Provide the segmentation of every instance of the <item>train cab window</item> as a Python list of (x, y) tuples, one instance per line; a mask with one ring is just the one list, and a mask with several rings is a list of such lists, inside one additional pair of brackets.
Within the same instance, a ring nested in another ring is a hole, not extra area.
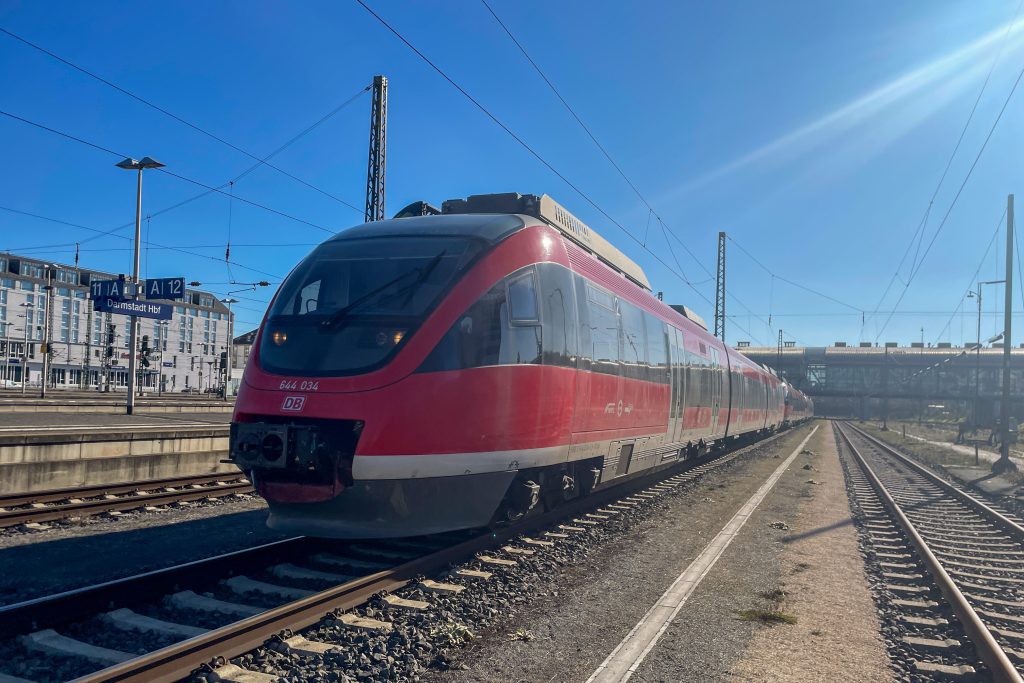
[(369, 371), (385, 363), (415, 332), (417, 327), (480, 252), (481, 245), (474, 240), (446, 236), (388, 237), (330, 240), (313, 251), (284, 282), (268, 315), (258, 355), (261, 366), (269, 372), (282, 375), (340, 376)]
[(577, 332), (578, 328), (577, 315), (573, 292), (573, 274), (566, 268), (554, 263), (541, 263), (537, 267), (540, 283), (539, 293), (541, 304), (542, 337), (544, 358), (542, 364), (576, 368), (578, 353)]
[(300, 290), (299, 295), (295, 298), (293, 314), (296, 315), (308, 314), (316, 311), (318, 303), (321, 279), (307, 285)]
[(515, 278), (509, 278), (507, 286), (507, 295), (509, 303), (510, 319), (513, 324), (540, 324), (534, 271), (531, 269)]
[[(535, 275), (531, 266), (504, 279), (487, 292), (459, 317), (419, 368), (420, 373), (499, 365), (524, 364), (541, 364), (543, 357), (543, 335), (539, 317)], [(532, 309), (528, 300), (529, 296), (533, 298)], [(528, 317), (515, 319), (515, 314)]]

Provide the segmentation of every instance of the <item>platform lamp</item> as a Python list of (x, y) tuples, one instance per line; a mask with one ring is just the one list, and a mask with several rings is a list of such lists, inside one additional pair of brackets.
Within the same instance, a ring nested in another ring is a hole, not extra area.
[(233, 320), (231, 307), (233, 303), (238, 303), (237, 299), (229, 297), (222, 300), (222, 303), (226, 304), (228, 310), (227, 333), (225, 349), (225, 353), (224, 384), (223, 397), (224, 401), (229, 401), (229, 391), (231, 383), (231, 373), (233, 346)]
[[(271, 282), (267, 281), (250, 282), (246, 283), (233, 281), (231, 284), (241, 284), (246, 286), (239, 289), (227, 292), (228, 298), (221, 300), (228, 308), (228, 329), (227, 342), (225, 346), (226, 352), (226, 356), (225, 381), (223, 395), (224, 400), (228, 401), (228, 387), (230, 383), (230, 377), (233, 348), (233, 318), (231, 307), (233, 303), (238, 303), (238, 300), (231, 297), (231, 295), (246, 291), (254, 291), (258, 288), (270, 286)], [(194, 287), (202, 286), (202, 282), (194, 281), (188, 284)]]
[[(120, 169), (137, 171), (137, 187), (133, 270), (131, 299), (138, 299), (137, 289), (139, 282), (141, 226), (142, 180), (143, 170), (161, 168), (164, 164), (147, 156), (139, 160), (132, 158), (127, 158), (116, 164)], [(130, 318), (130, 345), (126, 413), (129, 415), (133, 414), (135, 399), (135, 386), (138, 361), (137, 357), (138, 339), (138, 316), (133, 314)]]
[[(977, 429), (979, 425), (979, 414), (978, 407), (980, 400), (980, 351), (982, 347), (981, 334), (982, 300), (982, 285), (1000, 284), (1005, 283), (1005, 280), (1001, 280), (983, 281), (978, 281), (976, 291), (968, 291), (967, 298), (977, 298), (977, 330), (975, 356), (976, 357), (975, 370), (975, 389), (973, 417), (973, 428)], [(986, 343), (992, 344), (996, 339), (993, 338)]]
[[(27, 365), (28, 361), (28, 331), (29, 327), (27, 310), (18, 317), (24, 318), (23, 327), (23, 338), (22, 361), (21, 386), (21, 393), (25, 395), (26, 391)], [(22, 302), (19, 306), (26, 309), (31, 307), (28, 302)]]

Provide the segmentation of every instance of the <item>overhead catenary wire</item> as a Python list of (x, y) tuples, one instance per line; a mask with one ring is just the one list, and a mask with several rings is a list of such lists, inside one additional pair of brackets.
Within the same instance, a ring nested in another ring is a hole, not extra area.
[[(924, 254), (918, 258), (932, 208), (947, 177), (953, 161), (959, 150), (1006, 45), (1010, 32), (1016, 21), (1024, 2), (1020, 0), (1005, 32), (972, 107), (955, 143), (918, 226), (910, 242), (870, 317), (875, 317), (899, 275), (909, 253), (916, 241), (918, 245), (907, 280), (903, 281), (904, 286), (899, 298), (893, 309), (897, 308), (924, 261), (949, 215), (980, 156), (980, 152), (945, 215), (936, 230)], [(1019, 74), (1006, 100), (981, 149), (983, 151), (1020, 80)], [(891, 318), (887, 318), (881, 329), (877, 331), (876, 341), (880, 337)]]
[[(696, 290), (696, 286), (705, 282), (714, 281), (714, 275), (665, 221), (639, 189), (637, 185), (628, 175), (583, 120), (504, 22), (486, 0), (481, 0), (482, 4), (569, 113), (611, 165), (648, 209), (648, 229), (651, 215), (659, 222), (668, 243), (670, 234), (710, 278), (697, 284), (688, 278), (679, 260), (673, 250), (672, 257), (681, 272), (676, 274), (692, 289), (707, 302), (711, 303), (710, 299)], [(733, 300), (743, 309), (756, 316), (750, 308), (732, 292), (726, 292), (727, 297)], [(647, 252), (647, 229), (640, 244)], [(734, 320), (735, 316), (729, 315), (728, 319)], [(751, 332), (739, 326), (752, 336)], [(670, 242), (668, 249), (672, 250)]]
[[(911, 274), (895, 304), (892, 310), (897, 310), (924, 262), (949, 218), (963, 192), (995, 131), (1024, 74), (1024, 67), (1019, 72), (997, 115), (963, 180), (932, 237), (916, 268)], [(892, 317), (891, 313), (886, 319), (876, 336), (875, 341), (881, 336)]]
[(808, 287), (776, 273), (769, 268), (752, 253), (746, 249), (738, 242), (731, 235), (727, 234), (727, 239), (731, 242), (744, 254), (763, 270), (775, 279), (836, 304), (857, 312), (864, 312), (864, 309), (826, 294), (818, 290)]
[[(0, 32), (21, 43), (111, 88), (220, 143), (268, 167), (308, 188), (336, 201), (358, 213), (362, 213), (361, 209), (339, 197), (290, 173), (283, 169), (268, 162), (269, 157), (261, 160), (258, 156), (198, 125), (193, 123), (105, 78), (76, 64), (65, 58), (0, 26)], [(359, 94), (370, 90), (369, 84)]]
[[(105, 232), (99, 229), (51, 217), (19, 210), (4, 206), (0, 206), (0, 210), (62, 225), (92, 232)], [(156, 248), (165, 249), (216, 262), (223, 263), (223, 259), (219, 257), (198, 253), (183, 248), (151, 242), (146, 242)], [(231, 262), (233, 266), (240, 268), (276, 279), (281, 279), (280, 275), (274, 274), (236, 262)], [(131, 237), (120, 235), (111, 235), (123, 240), (132, 241)], [(23, 251), (11, 249), (11, 252)]]
[[(968, 285), (956, 307), (961, 308), (973, 286), (974, 286), (988, 256), (994, 245), (998, 246), (997, 241), (1006, 213), (1004, 210), (997, 223), (994, 231), (980, 260), (976, 269), (969, 280)], [(956, 309), (936, 337), (936, 343), (951, 325), (957, 314)], [(891, 311), (890, 314), (895, 314), (895, 311)]]
[[(280, 153), (310, 133), (326, 121), (357, 100), (361, 94), (365, 93), (369, 86), (367, 86), (345, 100), (312, 124), (308, 126), (262, 159), (253, 164), (231, 179), (213, 189), (209, 189), (164, 208), (151, 213), (151, 217), (164, 214), (191, 203), (225, 188), (231, 187), (231, 183), (237, 183), (246, 176), (260, 167), (264, 162)], [(133, 226), (134, 222), (127, 222), (109, 230), (102, 234), (87, 238), (87, 242), (103, 238), (104, 234), (111, 234)]]
[[(404, 44), (425, 63), (461, 94), (474, 106), (552, 173), (570, 188), (595, 210), (648, 253), (670, 272), (674, 274), (710, 305), (712, 301), (655, 252), (645, 246), (640, 238), (635, 235), (613, 217), (588, 194), (572, 181), (507, 125), (420, 50), (400, 32), (362, 0), (354, 1)], [(744, 329), (746, 333), (754, 337), (752, 333)]]
[[(9, 118), (44, 131), (54, 134), (117, 157), (123, 157), (128, 156), (121, 153), (79, 137), (11, 113), (0, 109), (0, 114)], [(337, 231), (248, 199), (235, 195), (235, 199), (249, 205), (279, 216), (314, 228), (334, 235)], [(165, 167), (154, 170), (180, 180), (203, 188), (210, 192), (216, 193), (227, 196), (222, 187), (215, 187), (169, 170)], [(109, 231), (98, 231), (107, 234), (113, 234)]]

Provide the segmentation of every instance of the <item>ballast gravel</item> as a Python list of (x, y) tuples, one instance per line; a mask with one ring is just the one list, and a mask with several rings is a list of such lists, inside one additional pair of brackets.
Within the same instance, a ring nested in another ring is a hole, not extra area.
[[(391, 632), (363, 632), (343, 625), (337, 617), (329, 617), (301, 634), (309, 640), (336, 645), (338, 649), (321, 656), (304, 656), (288, 651), (283, 642), (274, 643), (232, 661), (239, 666), (290, 681), (442, 681), (583, 680), (611, 649), (610, 633), (626, 632), (635, 622), (629, 611), (645, 610), (663, 589), (662, 581), (631, 582), (614, 608), (594, 603), (594, 592), (612, 593), (625, 576), (609, 574), (624, 564), (646, 566), (650, 555), (676, 551), (659, 538), (659, 548), (646, 545), (670, 526), (679, 533), (677, 542), (699, 551), (711, 533), (716, 533), (739, 505), (779, 463), (775, 456), (796, 444), (806, 432), (802, 430), (767, 445), (754, 448), (705, 477), (578, 532), (531, 556), (516, 556), (517, 565), (503, 568), (474, 561), (464, 566), (494, 573), (486, 581), (433, 577), (462, 584), (467, 589), (456, 595), (434, 594), (412, 586), (398, 592), (401, 597), (428, 601), (432, 606), (423, 612), (394, 608), (376, 596), (356, 614), (393, 623)], [(719, 504), (703, 502), (712, 491)], [(749, 630), (755, 626), (738, 621), (739, 627)], [(604, 637), (587, 642), (594, 633)], [(213, 679), (200, 674), (198, 680)]]
[(249, 495), (226, 497), (203, 505), (152, 512), (126, 513), (115, 518), (98, 520), (79, 527), (67, 526), (38, 533), (9, 535), (0, 539), (0, 606), (29, 599), (283, 539), (287, 536), (266, 527), (267, 508), (263, 499)]

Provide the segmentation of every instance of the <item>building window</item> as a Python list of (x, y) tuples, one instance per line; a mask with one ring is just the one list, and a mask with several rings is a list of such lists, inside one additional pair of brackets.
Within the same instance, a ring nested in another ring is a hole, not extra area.
[(64, 297), (71, 297), (71, 290), (66, 287), (60, 287), (56, 289), (58, 295)]
[(31, 282), (24, 280), (18, 280), (18, 288), (25, 291), (35, 291), (35, 284)]
[(62, 269), (56, 269), (56, 280), (59, 282), (71, 284), (79, 284), (79, 275), (77, 271)]
[(0, 286), (11, 289), (15, 287), (13, 278), (3, 277), (5, 278), (0, 278)]
[(21, 267), (21, 274), (28, 277), (33, 277), (42, 279), (44, 275), (43, 269), (41, 265), (22, 262)]

